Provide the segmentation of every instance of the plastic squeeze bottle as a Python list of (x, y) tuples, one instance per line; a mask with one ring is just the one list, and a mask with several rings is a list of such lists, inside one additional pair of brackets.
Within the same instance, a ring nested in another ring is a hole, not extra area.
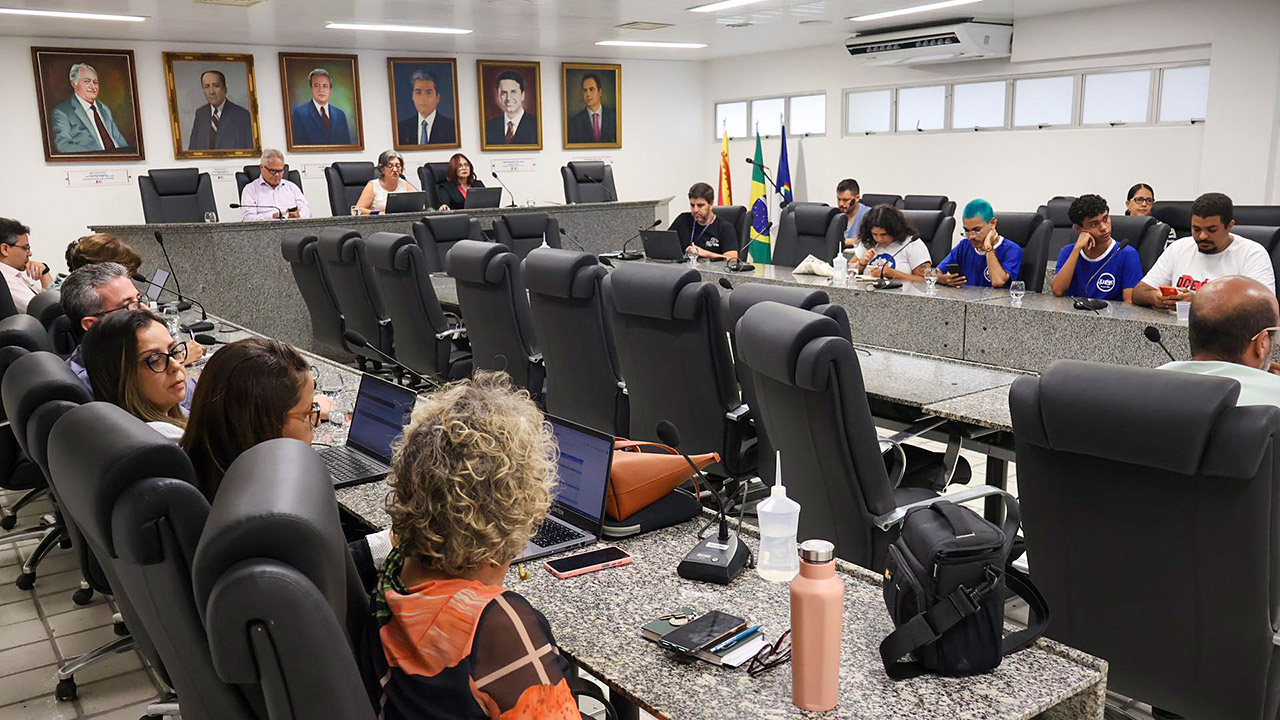
[(757, 571), (761, 578), (771, 582), (790, 582), (799, 570), (799, 560), (796, 549), (798, 522), (801, 506), (787, 496), (782, 481), (782, 465), (780, 452), (776, 452), (776, 480), (769, 497), (759, 503), (757, 509), (761, 537), (760, 554)]
[(790, 584), (793, 703), (804, 710), (825, 711), (837, 707), (843, 621), (844, 582), (835, 573), (834, 546), (830, 541), (811, 539), (801, 544), (799, 549), (800, 571)]

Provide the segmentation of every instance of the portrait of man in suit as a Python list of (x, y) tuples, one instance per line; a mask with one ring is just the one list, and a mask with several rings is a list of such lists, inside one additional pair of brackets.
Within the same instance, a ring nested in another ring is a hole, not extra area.
[(50, 162), (145, 160), (138, 102), (133, 50), (31, 47), (37, 97), (37, 107), (45, 159)]
[(329, 55), (294, 53), (280, 53), (282, 83), (286, 102), (288, 150), (295, 151), (347, 149), (363, 150), (357, 59), (355, 55)]
[[(455, 115), (454, 73), (450, 62), (446, 67), (446, 61), (438, 61), (429, 65), (414, 67), (409, 75), (406, 89), (396, 82), (397, 63), (405, 63), (405, 59), (391, 59), (393, 83), (393, 110), (397, 118), (396, 148), (403, 149), (426, 147), (459, 147)], [(399, 101), (407, 88), (412, 104), (407, 106)], [(402, 71), (409, 70), (407, 63), (399, 66)]]
[(195, 150), (250, 148), (253, 144), (250, 113), (247, 109), (227, 99), (226, 75), (220, 70), (209, 70), (201, 73), (200, 82), (207, 103), (197, 109), (188, 143), (188, 149)]
[(109, 108), (98, 100), (100, 89), (99, 75), (94, 67), (85, 63), (77, 63), (71, 67), (69, 77), (73, 92), (71, 96), (53, 108), (50, 116), (55, 148), (58, 153), (85, 153), (109, 151), (127, 147), (129, 143), (119, 129)]
[(331, 105), (332, 81), (330, 73), (322, 68), (316, 68), (310, 72), (308, 78), (311, 94), (310, 101), (294, 107), (291, 119), (294, 143), (305, 145), (344, 145), (352, 143), (345, 113), (339, 108)]
[(566, 148), (621, 148), (621, 136), (619, 127), (621, 66), (572, 63), (563, 63), (562, 70), (564, 140)]
[(164, 63), (175, 154), (175, 158), (242, 157), (258, 157), (261, 153), (252, 54), (200, 53), (165, 52)]
[(541, 149), (540, 103), (538, 85), (538, 64), (489, 61), (479, 61), (481, 66), (480, 79), (482, 83), (481, 96), (484, 125), (484, 142), (481, 149)]

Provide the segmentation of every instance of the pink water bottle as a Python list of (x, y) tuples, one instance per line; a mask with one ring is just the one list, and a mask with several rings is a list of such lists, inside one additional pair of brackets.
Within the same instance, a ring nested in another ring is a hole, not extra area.
[(844, 583), (835, 573), (834, 544), (824, 540), (811, 539), (800, 544), (800, 572), (790, 583), (793, 702), (797, 707), (812, 711), (825, 711), (837, 707), (843, 618)]

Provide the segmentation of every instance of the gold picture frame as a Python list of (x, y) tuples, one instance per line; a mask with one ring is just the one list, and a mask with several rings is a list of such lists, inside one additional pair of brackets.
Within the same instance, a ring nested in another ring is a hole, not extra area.
[[(258, 157), (262, 149), (256, 92), (253, 54), (164, 52), (164, 68), (175, 159)], [(217, 130), (212, 125), (213, 104), (221, 97)]]
[[(134, 54), (130, 49), (33, 47), (31, 51), (44, 153), (46, 162), (140, 161), (145, 159)], [(95, 121), (89, 117), (86, 110), (93, 110), (99, 117), (112, 147), (107, 148)], [(69, 80), (73, 73), (86, 85), (84, 89)]]
[[(543, 149), (540, 71), (540, 62), (479, 59), (477, 63), (477, 73), (481, 151), (539, 151)], [(517, 109), (523, 110), (518, 127), (509, 128), (512, 140), (507, 140), (507, 134), (502, 125), (508, 111), (502, 104), (501, 97), (520, 101)]]
[[(358, 56), (351, 54), (279, 52), (287, 151), (294, 152), (362, 151), (364, 147)], [(318, 72), (330, 77), (324, 116), (328, 118), (328, 123), (324, 123), (312, 90), (311, 77), (321, 77)]]
[[(622, 65), (616, 64), (563, 62), (561, 68), (562, 140), (565, 149), (622, 149)], [(587, 100), (592, 94), (599, 99), (597, 112), (600, 128), (600, 139), (596, 139), (594, 126)]]
[[(394, 149), (402, 151), (423, 151), (456, 149), (461, 147), (457, 68), (456, 58), (392, 57), (387, 59), (387, 65)], [(422, 114), (415, 104), (415, 86), (420, 84), (434, 91), (436, 121), (430, 125), (429, 143), (422, 143), (417, 118)]]

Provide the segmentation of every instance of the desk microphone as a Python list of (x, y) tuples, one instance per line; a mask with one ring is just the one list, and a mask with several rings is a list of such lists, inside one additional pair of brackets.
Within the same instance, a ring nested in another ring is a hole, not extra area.
[[(202, 333), (214, 330), (214, 323), (208, 320), (208, 314), (204, 305), (199, 301), (189, 296), (182, 295), (163, 285), (159, 285), (160, 290), (177, 296), (179, 300), (177, 307), (180, 312), (188, 310), (194, 306), (199, 308), (201, 312), (201, 321), (181, 326), (182, 330), (191, 333)], [(137, 273), (132, 273), (129, 278), (140, 283), (152, 283), (148, 279)], [(209, 342), (196, 338), (200, 343), (206, 345), (217, 344), (216, 340)], [(201, 336), (207, 339), (211, 336)]]
[[(744, 249), (740, 251), (739, 257), (726, 263), (726, 270), (732, 272), (745, 272), (752, 271), (756, 268), (753, 264), (740, 260), (742, 254), (748, 251)], [(771, 220), (766, 226), (762, 234), (768, 234), (773, 225)], [(748, 231), (748, 241), (747, 246), (749, 249), (750, 243), (749, 239), (750, 231)]]
[[(1107, 307), (1109, 303), (1105, 300), (1083, 297), (1074, 299), (1073, 308), (1078, 309), (1096, 311)], [(1128, 239), (1120, 242), (1119, 246), (1111, 256), (1107, 258), (1088, 280), (1084, 287), (1086, 292), (1096, 279), (1103, 269), (1129, 245)], [(1159, 340), (1159, 334), (1157, 330), (1156, 334), (1158, 343)]]
[(363, 335), (353, 330), (347, 329), (342, 336), (351, 345), (370, 350), (384, 360), (404, 371), (416, 379), (433, 388), (442, 387), (440, 382), (419, 373), (398, 360), (368, 342)]
[[(892, 281), (888, 280), (884, 275), (884, 270), (887, 268), (881, 267), (881, 274), (877, 279), (876, 283), (871, 287), (874, 289), (896, 289), (902, 287), (902, 283), (896, 280)], [(890, 255), (890, 259), (896, 260), (897, 255), (913, 242), (920, 238), (913, 238), (896, 251)]]
[(504, 183), (496, 171), (491, 171), (491, 176), (498, 181), (501, 187), (506, 190), (511, 199), (511, 203), (507, 207), (513, 208), (517, 206), (514, 200), (514, 194)]
[(1144, 328), (1144, 336), (1151, 342), (1159, 345), (1172, 362), (1177, 360), (1174, 356), (1163, 343), (1160, 330), (1153, 326), (1149, 325)]
[(748, 164), (757, 167), (761, 170), (769, 184), (773, 186), (776, 194), (777, 191), (777, 185), (769, 174), (769, 167), (762, 162), (758, 163), (752, 158), (748, 157), (744, 159)]
[[(174, 280), (176, 291), (170, 291), (178, 297), (179, 301), (190, 301), (200, 307), (202, 315), (201, 321), (181, 328), (189, 333), (206, 332), (214, 329), (213, 323), (209, 322), (207, 312), (202, 304), (187, 296), (182, 293), (178, 276), (169, 257), (160, 231), (156, 230), (154, 236), (161, 249), (169, 270), (170, 277)], [(167, 288), (160, 286), (162, 290)]]
[(727, 516), (719, 493), (687, 454), (679, 447), (681, 438), (678, 430), (670, 421), (663, 420), (658, 423), (656, 431), (660, 440), (677, 451), (706, 485), (715, 499), (719, 516), (719, 531), (716, 537), (703, 539), (688, 553), (677, 567), (678, 576), (688, 579), (726, 585), (739, 575), (746, 566), (750, 552), (738, 535), (730, 535)]
[(603, 181), (589, 176), (584, 176), (584, 179), (588, 180), (600, 186), (605, 193), (608, 202), (616, 202), (617, 200), (609, 189), (608, 186), (603, 183)]
[(734, 287), (730, 280), (722, 277), (718, 280), (718, 284), (723, 288), (727, 290), (732, 291)]
[(626, 250), (629, 243), (639, 237), (645, 231), (656, 227), (661, 224), (661, 220), (655, 220), (650, 224), (643, 228), (625, 242), (620, 252), (603, 254), (600, 257), (609, 257), (628, 261), (641, 259), (644, 254)]
[(231, 203), (228, 208), (235, 209), (240, 209), (242, 208), (260, 210), (272, 210), (278, 212), (280, 217), (275, 219), (286, 219), (287, 214), (286, 211), (281, 208), (272, 206), (266, 206), (247, 204)]
[(559, 234), (563, 237), (569, 240), (583, 252), (589, 252), (575, 236), (569, 233), (563, 228), (558, 228)]

